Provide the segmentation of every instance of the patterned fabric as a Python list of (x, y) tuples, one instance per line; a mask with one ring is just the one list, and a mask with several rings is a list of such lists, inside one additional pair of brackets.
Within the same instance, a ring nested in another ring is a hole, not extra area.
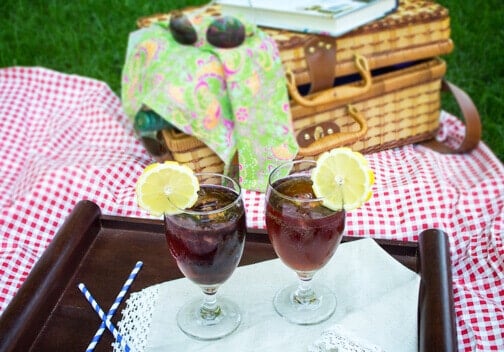
[(229, 166), (236, 151), (238, 151), (240, 183), (244, 189), (265, 191), (269, 172), (283, 161), (293, 159), (297, 152), (297, 144), (294, 137), (283, 68), (275, 42), (257, 27), (247, 26), (247, 38), (241, 46), (231, 49), (219, 49), (206, 42), (205, 34), (212, 18), (205, 16), (196, 16), (191, 20), (198, 32), (198, 40), (194, 46), (180, 45), (167, 29), (158, 24), (131, 33), (124, 67), (122, 96), (126, 113), (132, 120), (143, 105), (146, 105), (182, 131), (203, 141)]
[[(0, 68), (0, 195), (0, 313), (4, 310), (77, 202), (85, 198), (98, 204), (104, 214), (143, 217), (149, 216), (135, 205), (134, 185), (143, 168), (152, 161), (135, 136), (131, 122), (122, 111), (121, 102), (103, 82), (39, 68), (18, 68)], [(420, 146), (408, 146), (372, 154), (366, 156), (375, 171), (376, 183), (373, 197), (365, 206), (348, 214), (346, 225), (346, 235), (416, 241), (421, 230), (433, 227), (441, 228), (449, 235), (453, 277), (455, 309), (459, 351), (504, 351), (504, 167), (483, 142), (478, 148), (466, 155), (442, 155)], [(264, 228), (264, 198), (262, 193), (245, 191), (248, 227)], [(439, 137), (450, 143), (457, 143), (463, 134), (463, 127), (454, 116), (442, 113)]]

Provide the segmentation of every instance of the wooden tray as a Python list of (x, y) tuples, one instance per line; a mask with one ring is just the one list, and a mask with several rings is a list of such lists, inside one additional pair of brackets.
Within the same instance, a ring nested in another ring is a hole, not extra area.
[[(104, 310), (108, 310), (135, 263), (140, 260), (145, 263), (129, 292), (134, 292), (155, 284), (182, 277), (167, 248), (162, 221), (101, 215), (100, 207), (89, 201), (81, 201), (75, 208), (65, 222), (16, 295), (0, 318), (0, 351), (84, 351), (101, 322), (77, 288), (78, 283), (85, 282)], [(376, 240), (384, 249), (406, 266), (421, 273), (422, 278), (419, 302), (419, 351), (455, 351), (457, 345), (454, 315), (448, 242), (445, 234), (433, 229), (421, 234), (419, 243)], [(249, 230), (241, 265), (255, 263), (276, 257), (265, 231)], [(113, 340), (110, 333), (106, 331), (95, 351), (110, 351)], [(113, 321), (120, 319), (126, 296)], [(345, 236), (344, 241), (357, 240)]]

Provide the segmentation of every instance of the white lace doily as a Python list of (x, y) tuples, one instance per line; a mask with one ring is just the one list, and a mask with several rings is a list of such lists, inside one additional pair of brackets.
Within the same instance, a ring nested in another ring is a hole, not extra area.
[[(141, 352), (145, 350), (148, 335), (151, 325), (152, 315), (157, 298), (159, 294), (158, 286), (152, 286), (141, 291), (132, 293), (126, 302), (126, 306), (122, 313), (122, 318), (118, 324), (119, 333), (126, 339), (128, 344), (132, 351)], [(117, 343), (113, 343), (113, 352), (123, 352), (119, 344)]]
[[(130, 347), (138, 352), (144, 352), (147, 341), (147, 338), (151, 324), (153, 310), (159, 293), (158, 286), (154, 286), (138, 292), (132, 293), (127, 302), (126, 308), (122, 311), (122, 319), (118, 325), (118, 329), (122, 336), (126, 338)], [(308, 347), (308, 352), (385, 352), (383, 349), (360, 338), (340, 325), (336, 325), (321, 334), (321, 337)], [(118, 343), (113, 343), (114, 352), (123, 352)]]

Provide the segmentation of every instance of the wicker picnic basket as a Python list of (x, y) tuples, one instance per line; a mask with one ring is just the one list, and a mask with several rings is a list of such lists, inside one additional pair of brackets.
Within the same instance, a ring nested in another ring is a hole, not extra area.
[[(401, 0), (397, 11), (382, 19), (361, 27), (340, 37), (335, 38), (264, 28), (275, 40), (279, 48), (282, 61), (288, 75), (288, 84), (294, 129), (300, 150), (297, 158), (316, 158), (321, 152), (339, 146), (348, 146), (355, 150), (368, 153), (432, 139), (438, 130), (441, 105), (441, 87), (446, 68), (444, 61), (436, 57), (452, 52), (453, 44), (450, 38), (450, 28), (448, 11), (440, 5), (430, 1)], [(174, 129), (167, 129), (160, 133), (160, 141), (169, 153), (155, 156), (158, 160), (171, 159), (187, 164), (196, 171), (222, 172), (223, 164), (217, 155), (201, 141)], [(159, 21), (168, 21), (170, 14), (159, 14), (138, 19), (137, 26), (144, 27)], [(218, 6), (213, 5), (205, 9), (206, 15), (221, 16)]]

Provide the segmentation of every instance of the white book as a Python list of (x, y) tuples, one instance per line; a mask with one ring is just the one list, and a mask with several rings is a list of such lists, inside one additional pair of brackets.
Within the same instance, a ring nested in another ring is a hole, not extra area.
[(324, 34), (332, 36), (339, 36), (360, 26), (381, 18), (395, 10), (398, 5), (398, 0), (289, 0), (218, 0), (214, 1), (221, 6), (222, 14), (231, 16), (240, 17), (259, 26), (309, 33)]

